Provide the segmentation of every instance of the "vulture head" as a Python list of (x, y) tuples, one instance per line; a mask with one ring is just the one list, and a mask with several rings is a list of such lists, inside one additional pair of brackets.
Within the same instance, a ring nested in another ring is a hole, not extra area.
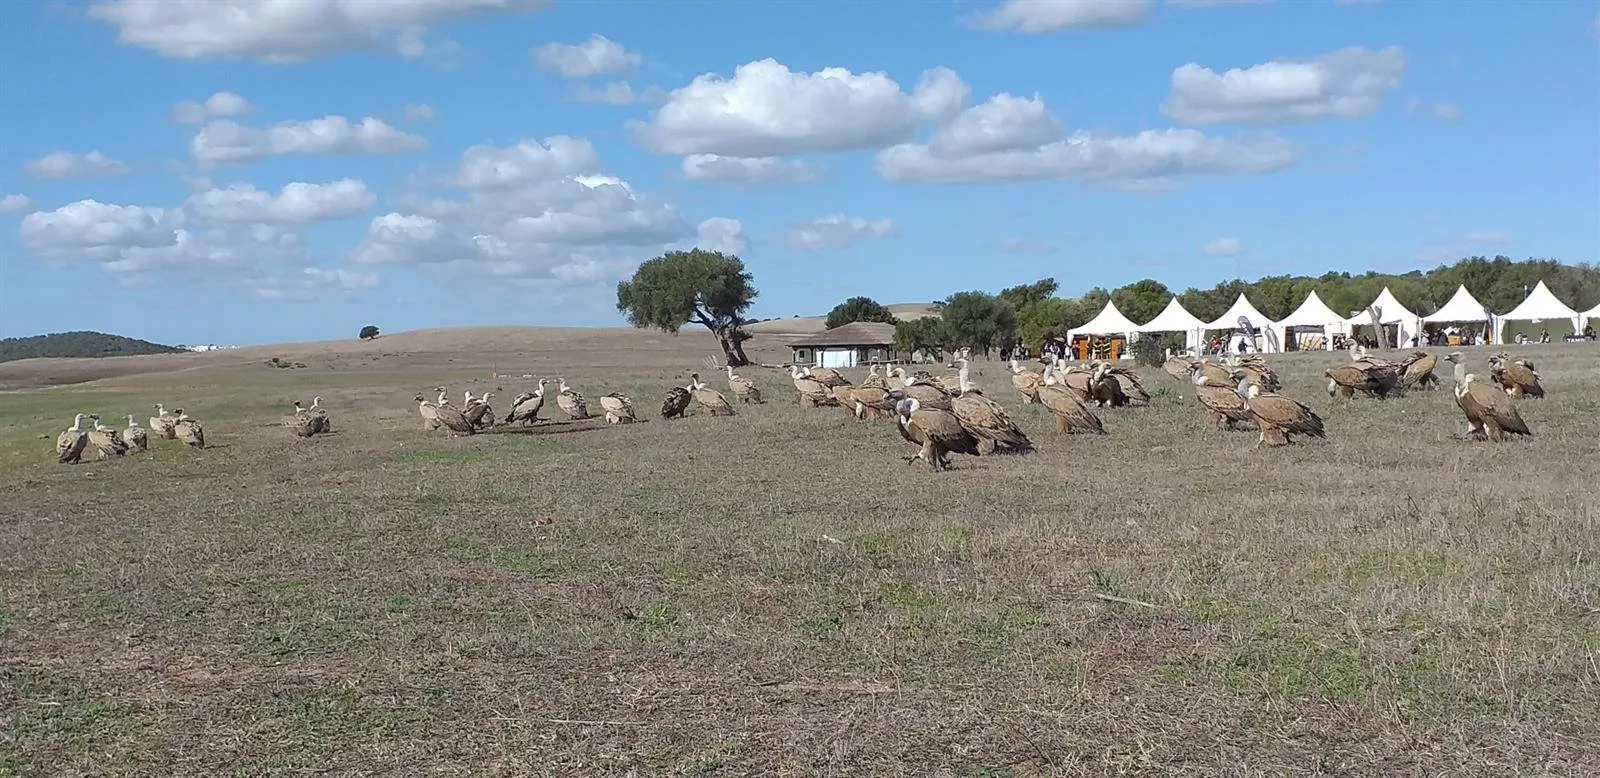
[(920, 406), (919, 401), (914, 398), (907, 397), (903, 397), (895, 404), (896, 412), (903, 421), (909, 421), (910, 417)]
[(1461, 351), (1455, 351), (1445, 356), (1445, 360), (1454, 363), (1459, 363), (1462, 361), (1463, 355)]

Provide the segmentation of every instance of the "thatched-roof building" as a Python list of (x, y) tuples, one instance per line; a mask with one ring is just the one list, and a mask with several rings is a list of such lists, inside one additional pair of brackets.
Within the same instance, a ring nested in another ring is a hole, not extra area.
[(798, 365), (838, 368), (846, 368), (873, 362), (883, 363), (896, 360), (898, 356), (894, 346), (895, 325), (875, 322), (855, 322), (830, 329), (823, 332), (791, 341), (792, 361)]

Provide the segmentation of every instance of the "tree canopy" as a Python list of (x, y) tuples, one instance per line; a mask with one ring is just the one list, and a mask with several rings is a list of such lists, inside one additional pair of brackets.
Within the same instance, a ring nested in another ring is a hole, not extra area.
[(967, 291), (954, 294), (942, 303), (940, 316), (945, 332), (946, 346), (960, 348), (964, 347), (988, 353), (991, 349), (1009, 345), (1016, 341), (1018, 325), (1017, 313), (1012, 304), (994, 295), (980, 291)]
[(833, 308), (826, 317), (825, 326), (830, 329), (854, 322), (877, 322), (895, 324), (897, 321), (888, 308), (865, 296), (856, 296), (848, 299)]
[(759, 294), (742, 262), (737, 256), (697, 248), (689, 251), (672, 251), (643, 263), (630, 280), (619, 283), (617, 289), (617, 307), (635, 327), (657, 329), (675, 334), (686, 324), (698, 323), (715, 334), (729, 365), (740, 366), (750, 363), (741, 346), (750, 336), (742, 330), (743, 314)]
[(373, 339), (379, 337), (380, 331), (376, 325), (366, 325), (359, 331), (358, 338), (362, 340)]
[(126, 337), (91, 331), (77, 331), (34, 336), (0, 339), (0, 362), (32, 358), (87, 358), (172, 353), (183, 353), (184, 349)]

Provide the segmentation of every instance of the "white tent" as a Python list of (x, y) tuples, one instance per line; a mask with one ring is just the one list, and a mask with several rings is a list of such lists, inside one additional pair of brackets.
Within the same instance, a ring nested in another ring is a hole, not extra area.
[(1368, 311), (1375, 307), (1379, 309), (1379, 324), (1397, 324), (1397, 342), (1390, 345), (1399, 348), (1410, 347), (1411, 341), (1421, 330), (1421, 318), (1403, 306), (1386, 285), (1370, 306), (1345, 321), (1349, 327), (1368, 325), (1373, 323)]
[(1434, 313), (1422, 318), (1423, 322), (1487, 322), (1493, 318), (1486, 308), (1467, 290), (1465, 286), (1461, 285), (1447, 303)]
[(1201, 320), (1194, 316), (1183, 307), (1175, 295), (1162, 312), (1145, 324), (1138, 327), (1137, 331), (1143, 333), (1168, 332), (1181, 332), (1185, 334), (1185, 346), (1196, 354), (1200, 353), (1205, 325)]
[[(1242, 292), (1232, 306), (1217, 319), (1204, 325), (1209, 330), (1241, 329), (1240, 318), (1246, 320), (1257, 333), (1258, 339), (1256, 343), (1250, 344), (1258, 351), (1281, 352), (1281, 339), (1274, 322), (1264, 315), (1249, 302)], [(1237, 350), (1236, 343), (1229, 343), (1229, 352)], [(1267, 347), (1263, 349), (1259, 339), (1265, 337)]]
[(1094, 318), (1082, 326), (1070, 329), (1067, 334), (1069, 338), (1081, 335), (1124, 335), (1138, 331), (1140, 327), (1125, 316), (1113, 303), (1108, 301), (1104, 309)]
[(1580, 315), (1580, 331), (1591, 323), (1596, 321), (1600, 321), (1600, 303)]
[(1283, 332), (1298, 328), (1322, 328), (1324, 348), (1331, 350), (1333, 346), (1334, 335), (1347, 331), (1344, 317), (1336, 313), (1323, 302), (1317, 292), (1313, 290), (1296, 310), (1282, 320), (1276, 322), (1276, 327)]
[(1495, 343), (1503, 343), (1503, 334), (1506, 321), (1522, 321), (1537, 322), (1548, 319), (1568, 319), (1572, 324), (1575, 332), (1580, 330), (1580, 314), (1559, 300), (1541, 280), (1523, 301), (1511, 311), (1495, 318)]

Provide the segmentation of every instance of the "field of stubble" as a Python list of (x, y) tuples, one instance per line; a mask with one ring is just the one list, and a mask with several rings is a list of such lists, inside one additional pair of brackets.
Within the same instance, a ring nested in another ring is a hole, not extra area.
[[(1013, 411), (1040, 449), (1030, 457), (958, 458), (949, 474), (911, 466), (892, 422), (856, 423), (840, 410), (799, 408), (785, 374), (747, 368), (770, 398), (732, 418), (656, 419), (661, 395), (704, 355), (690, 346), (665, 359), (655, 343), (650, 367), (595, 368), (546, 351), (524, 356), (533, 373), (563, 372), (580, 392), (629, 392), (649, 422), (617, 428), (586, 421), (456, 439), (421, 429), (411, 395), (434, 386), (495, 391), (499, 411), (525, 381), (490, 381), (453, 363), (280, 371), (264, 366), (133, 376), (0, 398), (0, 775), (268, 775), (316, 772), (410, 775), (1576, 775), (1600, 773), (1600, 349), (1559, 345), (1530, 350), (1552, 395), (1520, 406), (1537, 437), (1498, 445), (1457, 440), (1463, 423), (1446, 390), (1389, 401), (1331, 401), (1320, 374), (1338, 355), (1273, 357), (1289, 392), (1325, 415), (1329, 437), (1280, 450), (1256, 449), (1255, 434), (1205, 429), (1187, 387), (1150, 368), (1151, 407), (1102, 411), (1109, 436), (1059, 438), (1037, 407), (1020, 407), (998, 363), (975, 364), (976, 382)], [(77, 411), (146, 418), (159, 400), (204, 420), (210, 449), (161, 442), (152, 453), (70, 467), (53, 463), (52, 440)], [(287, 402), (316, 394), (331, 411), (335, 434), (299, 441), (275, 425)]]

